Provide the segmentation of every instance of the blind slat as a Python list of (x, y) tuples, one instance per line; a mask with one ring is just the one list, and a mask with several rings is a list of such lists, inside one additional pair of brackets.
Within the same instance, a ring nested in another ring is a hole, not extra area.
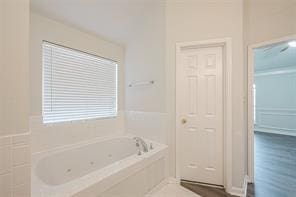
[(105, 118), (117, 116), (117, 70), (118, 70), (116, 62), (112, 61), (75, 50), (45, 42), (43, 42), (43, 122), (48, 123), (59, 122), (97, 118)]

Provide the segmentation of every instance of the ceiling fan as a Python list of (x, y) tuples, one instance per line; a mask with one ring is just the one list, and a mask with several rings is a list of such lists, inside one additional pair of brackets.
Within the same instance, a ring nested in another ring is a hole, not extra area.
[(287, 43), (281, 43), (273, 44), (272, 46), (268, 47), (263, 50), (265, 54), (266, 53), (270, 53), (272, 49), (279, 49), (275, 51), (279, 53), (281, 53), (285, 51), (291, 47), (296, 47), (296, 41), (291, 41)]

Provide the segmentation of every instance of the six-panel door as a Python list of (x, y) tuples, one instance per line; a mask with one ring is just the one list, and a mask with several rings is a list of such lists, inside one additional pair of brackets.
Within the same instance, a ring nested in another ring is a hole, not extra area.
[(177, 92), (179, 99), (177, 99), (177, 114), (180, 114), (177, 120), (179, 124), (177, 132), (180, 132), (179, 150), (180, 156), (180, 173), (181, 179), (211, 184), (223, 185), (223, 96), (223, 77), (222, 73), (223, 59), (223, 52), (222, 47), (211, 47), (209, 48), (187, 49), (181, 50), (180, 62), (180, 66), (177, 70)]

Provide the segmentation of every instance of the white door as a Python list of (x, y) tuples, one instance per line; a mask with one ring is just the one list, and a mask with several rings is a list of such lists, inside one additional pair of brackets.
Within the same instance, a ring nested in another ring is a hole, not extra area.
[(223, 56), (223, 51), (222, 47), (208, 47), (210, 48), (182, 49), (177, 58), (177, 103), (177, 120), (178, 144), (180, 179), (187, 180), (210, 184), (223, 185), (223, 115), (223, 76), (222, 72)]

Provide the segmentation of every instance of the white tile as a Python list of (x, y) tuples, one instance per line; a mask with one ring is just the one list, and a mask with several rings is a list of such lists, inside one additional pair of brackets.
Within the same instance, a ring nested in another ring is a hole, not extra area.
[(11, 183), (11, 174), (3, 174), (5, 175), (0, 175), (0, 196), (3, 197), (11, 197), (11, 190), (12, 192)]
[(26, 184), (22, 185), (19, 186), (15, 187), (14, 186), (13, 193), (13, 197), (30, 197), (30, 184)]
[(27, 146), (17, 146), (19, 147), (14, 147), (12, 151), (12, 156), (13, 164), (14, 166), (23, 165), (29, 163), (30, 159), (29, 152), (29, 147)]
[(11, 137), (10, 136), (6, 136), (4, 137), (0, 137), (0, 147), (3, 146), (10, 145), (11, 143)]
[(30, 121), (29, 125), (30, 123), (30, 128), (39, 128), (43, 126), (42, 120), (42, 116), (32, 116), (30, 117)]
[(166, 137), (167, 115), (166, 113), (150, 112), (130, 111), (126, 111), (125, 117), (126, 119), (126, 131), (133, 134), (140, 136), (163, 143), (166, 143)]
[(27, 183), (31, 182), (30, 181), (30, 169), (29, 165), (22, 165), (24, 166), (19, 166), (14, 168), (13, 171), (13, 185), (16, 186), (21, 185)]
[(24, 145), (28, 145), (29, 143), (29, 137), (31, 137), (27, 134), (22, 134), (24, 135), (17, 135), (12, 137), (12, 144), (15, 146)]
[(11, 171), (11, 147), (9, 144), (8, 146), (4, 146), (0, 147), (0, 174), (2, 174), (7, 173)]
[(2, 137), (0, 139), (0, 197), (30, 197), (30, 165), (29, 167), (30, 160), (29, 137), (31, 137), (27, 134), (23, 134), (19, 135)]
[(150, 195), (146, 195), (146, 197), (202, 197), (198, 195), (181, 186), (178, 184), (168, 184), (155, 193)]

